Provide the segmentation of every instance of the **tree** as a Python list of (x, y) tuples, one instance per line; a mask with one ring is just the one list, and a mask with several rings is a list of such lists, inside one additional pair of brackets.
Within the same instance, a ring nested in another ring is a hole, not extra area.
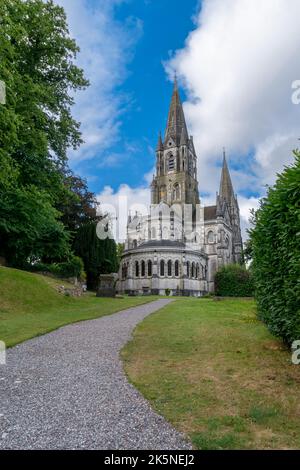
[(114, 239), (108, 238), (101, 240), (99, 239), (96, 232), (97, 224), (96, 222), (90, 222), (84, 225), (83, 225), (77, 230), (74, 242), (74, 248), (76, 255), (83, 259), (85, 271), (87, 276), (87, 284), (89, 289), (96, 289), (98, 284), (99, 275), (116, 272), (118, 268), (117, 248)]
[(32, 186), (27, 188), (14, 188), (6, 191), (1, 195), (0, 214), (0, 254), (4, 256), (10, 265), (18, 267), (26, 267), (27, 263), (39, 259), (57, 261), (64, 259), (70, 255), (69, 235), (65, 230), (63, 224), (57, 220), (59, 215), (52, 206), (49, 200), (49, 195)]
[(122, 256), (125, 248), (125, 244), (123, 243), (118, 243), (117, 246), (117, 252), (118, 266), (118, 268), (121, 262)]
[[(80, 124), (74, 120), (71, 114), (71, 108), (74, 102), (74, 92), (85, 88), (88, 84), (81, 69), (74, 64), (78, 50), (75, 41), (70, 38), (64, 10), (52, 1), (30, 0), (0, 0), (0, 78), (6, 82), (6, 104), (0, 107), (0, 238), (2, 254), (13, 263), (23, 265), (26, 257), (45, 257), (49, 260), (54, 260), (69, 256), (71, 243), (70, 236), (59, 219), (68, 219), (68, 215), (61, 214), (57, 209), (60, 201), (73, 197), (72, 190), (65, 185), (69, 172), (67, 165), (67, 151), (69, 147), (77, 148), (82, 142), (79, 129)], [(64, 221), (68, 229), (73, 224)]]
[(6, 149), (22, 169), (20, 176), (23, 183), (27, 185), (28, 181), (51, 191), (52, 173), (57, 177), (57, 167), (65, 165), (67, 158), (66, 152), (69, 147), (77, 148), (82, 141), (80, 136), (79, 125), (71, 116), (71, 107), (74, 103), (73, 92), (89, 85), (83, 75), (83, 71), (73, 64), (79, 49), (74, 41), (69, 37), (65, 11), (51, 1), (44, 2), (40, 0), (1, 0), (1, 8), (0, 29), (1, 33), (0, 50), (0, 75), (6, 83), (7, 93), (7, 105), (1, 109), (1, 124), (10, 130), (11, 137), (5, 132), (1, 133), (0, 146)]
[(245, 241), (243, 251), (243, 255), (245, 263), (251, 263), (252, 261), (253, 255), (253, 251), (252, 242), (250, 238), (249, 239)]
[(74, 233), (80, 226), (88, 222), (100, 220), (97, 214), (97, 209), (99, 205), (94, 193), (88, 191), (87, 181), (69, 171), (64, 178), (64, 183), (65, 191), (57, 205), (57, 209), (62, 213), (61, 219), (65, 226), (69, 231)]
[(300, 151), (295, 151), (295, 164), (287, 168), (280, 174), (273, 188), (269, 188), (267, 196), (262, 200), (253, 220), (254, 227), (250, 231), (251, 242), (253, 253), (253, 260), (252, 267), (254, 275), (259, 317), (266, 323), (272, 333), (280, 337), (289, 344), (293, 341), (300, 338)]

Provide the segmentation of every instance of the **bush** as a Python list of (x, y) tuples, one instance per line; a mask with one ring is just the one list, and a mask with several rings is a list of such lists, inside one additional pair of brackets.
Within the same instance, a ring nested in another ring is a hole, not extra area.
[(254, 287), (253, 278), (251, 272), (243, 266), (235, 264), (225, 266), (218, 271), (215, 276), (215, 291), (216, 295), (221, 296), (244, 297), (254, 296)]
[(82, 259), (76, 256), (72, 256), (68, 261), (60, 263), (47, 264), (43, 263), (38, 263), (28, 268), (32, 271), (37, 272), (48, 272), (58, 277), (63, 278), (68, 278), (75, 277), (79, 278), (83, 280), (85, 278), (84, 267)]
[(84, 268), (82, 259), (76, 256), (73, 256), (70, 260), (62, 263), (56, 263), (51, 265), (50, 268), (50, 272), (57, 275), (58, 277), (67, 278), (75, 277), (79, 278), (83, 277)]
[(258, 317), (265, 322), (272, 333), (282, 338), (286, 343), (290, 344), (295, 340), (300, 339), (300, 152), (294, 152), (296, 159), (295, 165), (287, 168), (279, 175), (274, 187), (269, 189), (267, 197), (262, 200), (260, 206), (253, 219), (254, 228), (250, 230), (253, 255), (253, 261), (252, 265), (255, 282), (255, 292), (258, 305)]
[(171, 292), (169, 288), (168, 288), (166, 289), (165, 290), (165, 294), (166, 296), (170, 296)]

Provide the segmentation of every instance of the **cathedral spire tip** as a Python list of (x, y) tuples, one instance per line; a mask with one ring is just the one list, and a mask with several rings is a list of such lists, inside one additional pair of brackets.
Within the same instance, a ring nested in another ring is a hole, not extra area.
[(174, 80), (174, 86), (170, 105), (167, 124), (164, 140), (166, 145), (170, 138), (175, 144), (179, 146), (183, 127), (185, 132), (187, 135), (187, 129), (183, 110), (179, 92), (178, 88), (177, 75), (175, 71)]
[(174, 77), (174, 90), (178, 90), (178, 82), (177, 77), (177, 73), (175, 70)]
[(227, 200), (227, 203), (231, 201), (234, 194), (233, 187), (227, 163), (226, 156), (226, 150), (224, 146), (223, 148), (223, 163), (221, 177), (219, 195), (223, 198)]
[(163, 150), (163, 145), (161, 133), (160, 131), (159, 134), (157, 146), (157, 151)]

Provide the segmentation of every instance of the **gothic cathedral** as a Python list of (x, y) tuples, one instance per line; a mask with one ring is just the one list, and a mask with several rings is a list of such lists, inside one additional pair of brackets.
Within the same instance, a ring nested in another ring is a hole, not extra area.
[(118, 291), (122, 293), (141, 294), (157, 294), (164, 295), (166, 291), (172, 295), (189, 295), (198, 296), (214, 291), (214, 275), (221, 266), (232, 263), (240, 263), (242, 255), (242, 243), (238, 202), (233, 187), (224, 152), (220, 186), (214, 206), (202, 207), (200, 203), (197, 176), (197, 159), (192, 136), (189, 136), (176, 79), (172, 96), (164, 139), (159, 136), (156, 152), (156, 171), (151, 186), (151, 207), (147, 216), (136, 213), (128, 215), (127, 238), (119, 272)]

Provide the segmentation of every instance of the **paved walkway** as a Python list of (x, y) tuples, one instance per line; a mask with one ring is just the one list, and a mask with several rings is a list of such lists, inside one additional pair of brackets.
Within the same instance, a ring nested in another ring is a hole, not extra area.
[(48, 334), (28, 341), (7, 351), (7, 366), (0, 366), (0, 449), (105, 449), (109, 450), (126, 449), (190, 449), (190, 444), (161, 417), (152, 410), (148, 403), (133, 386), (129, 384), (124, 374), (119, 355), (120, 350), (129, 339), (135, 326), (148, 315), (166, 305), (171, 301), (162, 299), (108, 316), (67, 326)]

